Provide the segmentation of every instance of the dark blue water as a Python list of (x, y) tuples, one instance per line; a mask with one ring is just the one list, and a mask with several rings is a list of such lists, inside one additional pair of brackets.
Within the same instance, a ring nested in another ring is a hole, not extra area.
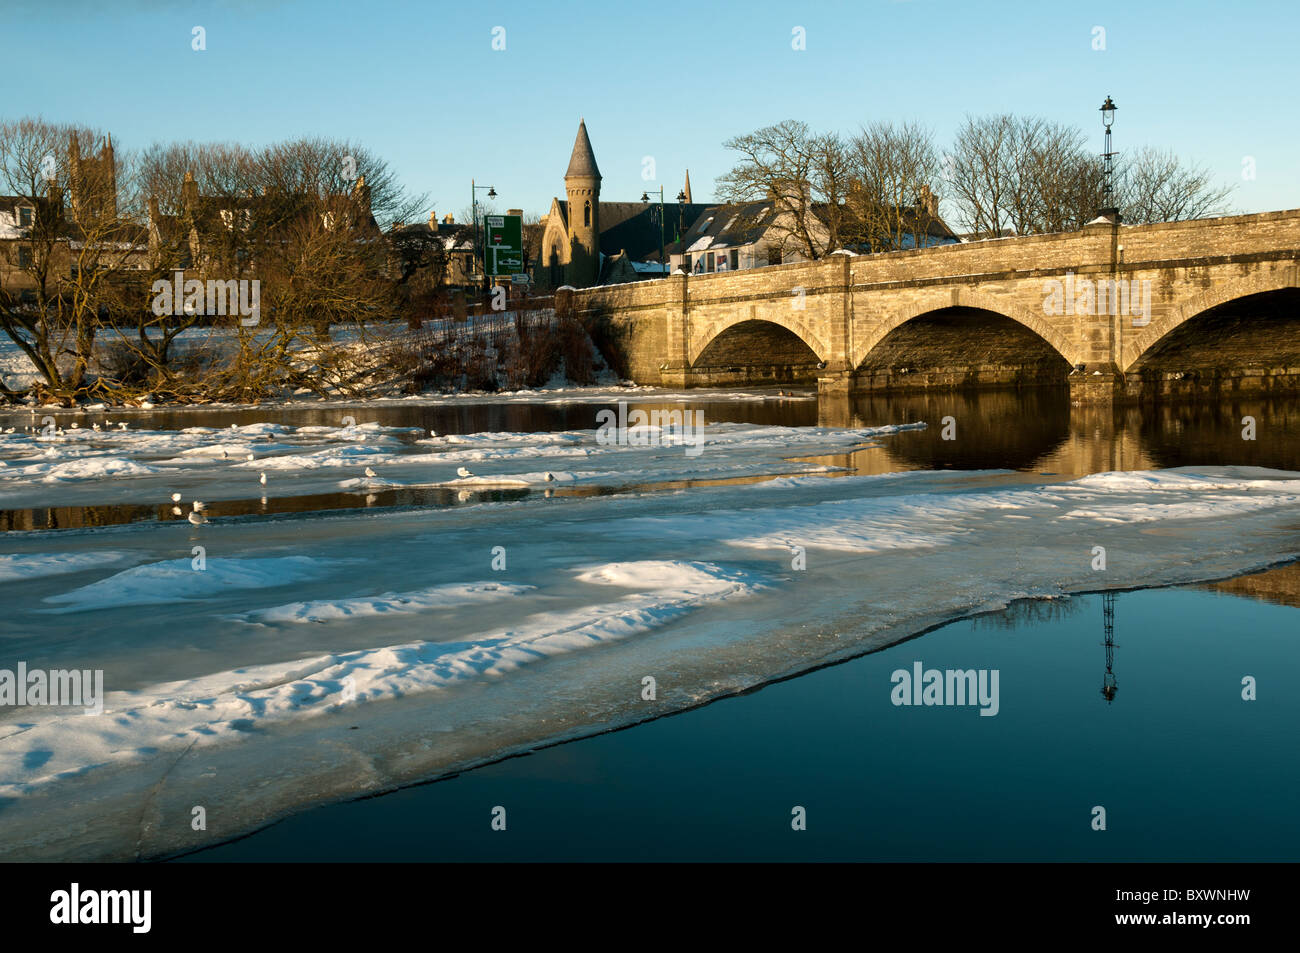
[[(186, 857), (195, 861), (764, 860), (1294, 860), (1300, 857), (1300, 762), (1294, 749), (1300, 706), (1293, 679), (1300, 661), (1300, 565), (1246, 579), (1244, 587), (1280, 602), (1194, 587), (1121, 593), (1114, 600), (1111, 701), (1101, 692), (1108, 672), (1102, 596), (1091, 595), (1057, 603), (1021, 603), (1005, 613), (954, 623), (900, 645), (681, 714), (508, 760), (439, 782), (305, 812), (249, 837)], [(919, 661), (927, 668), (998, 670), (1000, 713), (987, 718), (974, 707), (896, 707), (891, 701), (891, 673)], [(1258, 700), (1242, 700), (1244, 676), (1258, 679)], [(807, 830), (792, 830), (792, 808), (807, 811)], [(1106, 831), (1092, 830), (1094, 806), (1106, 808)], [(490, 827), (495, 806), (506, 808), (506, 831)]]

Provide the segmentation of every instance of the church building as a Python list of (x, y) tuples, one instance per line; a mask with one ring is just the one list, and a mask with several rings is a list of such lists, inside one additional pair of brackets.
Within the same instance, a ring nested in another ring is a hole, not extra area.
[(601, 200), (601, 176), (584, 120), (580, 123), (565, 177), (565, 199), (554, 198), (549, 213), (542, 220), (543, 233), (533, 279), (536, 286), (551, 289), (564, 285), (580, 287), (663, 276), (668, 273), (669, 247), (710, 206), (690, 202), (689, 178), (677, 201), (666, 200), (661, 210), (656, 189), (655, 201), (610, 202)]

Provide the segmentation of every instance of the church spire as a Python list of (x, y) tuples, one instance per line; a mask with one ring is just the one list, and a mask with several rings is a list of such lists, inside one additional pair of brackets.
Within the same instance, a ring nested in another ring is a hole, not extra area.
[(685, 202), (687, 204), (692, 204), (693, 201), (689, 176), (689, 169), (686, 170), (684, 190)]
[(585, 178), (599, 180), (601, 176), (595, 160), (591, 143), (585, 125), (585, 119), (581, 119), (569, 165), (565, 175), (566, 180), (572, 178)]

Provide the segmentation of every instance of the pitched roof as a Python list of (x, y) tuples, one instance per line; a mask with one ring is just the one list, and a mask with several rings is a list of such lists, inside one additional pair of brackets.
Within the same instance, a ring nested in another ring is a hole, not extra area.
[(692, 222), (684, 237), (687, 251), (696, 252), (711, 248), (740, 246), (751, 244), (759, 240), (780, 212), (772, 201), (759, 201), (745, 204), (701, 206), (701, 212)]
[[(731, 205), (701, 206), (703, 211), (692, 223), (684, 238), (687, 251), (694, 252), (753, 244), (761, 239), (764, 233), (775, 221), (780, 211), (775, 202), (770, 200)], [(899, 209), (904, 229), (922, 230), (935, 244), (958, 241), (957, 237), (940, 218), (924, 216), (914, 207)], [(813, 215), (820, 218), (826, 208), (825, 204), (813, 203), (812, 208)]]
[[(658, 220), (659, 204), (655, 202), (610, 202), (600, 201), (598, 211), (600, 230), (600, 251), (608, 256), (615, 256), (621, 251), (626, 251), (629, 258), (635, 261), (658, 259), (661, 232)], [(688, 227), (708, 206), (703, 204), (665, 203), (662, 237), (666, 247), (676, 238), (679, 228)], [(568, 201), (558, 201), (563, 221), (568, 222)]]
[(573, 177), (583, 177), (600, 179), (601, 175), (595, 161), (594, 154), (585, 125), (585, 120), (581, 120), (568, 168), (565, 174), (566, 179)]

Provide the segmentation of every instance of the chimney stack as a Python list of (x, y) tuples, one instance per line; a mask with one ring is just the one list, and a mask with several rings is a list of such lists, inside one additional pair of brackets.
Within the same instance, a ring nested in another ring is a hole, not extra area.
[(191, 171), (186, 170), (184, 180), (182, 186), (182, 205), (188, 211), (196, 213), (199, 199), (198, 185), (193, 176)]

